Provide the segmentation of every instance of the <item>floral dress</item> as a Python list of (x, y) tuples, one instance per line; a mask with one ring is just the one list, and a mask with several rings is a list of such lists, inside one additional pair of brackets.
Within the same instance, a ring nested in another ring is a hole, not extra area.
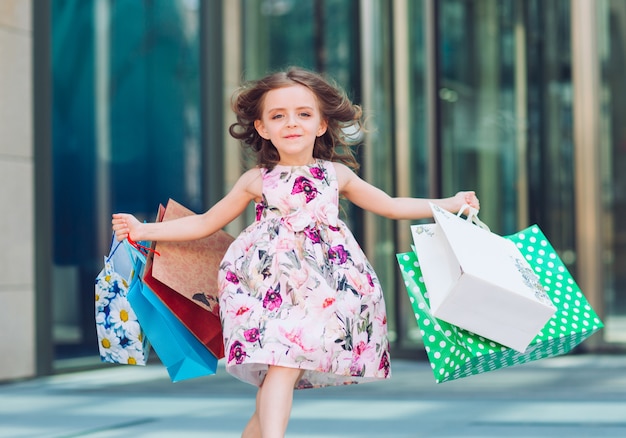
[(263, 179), (263, 198), (256, 206), (256, 221), (244, 230), (232, 244), (223, 259), (218, 277), (220, 310), (223, 327), (227, 370), (237, 378), (258, 386), (263, 382), (269, 364), (300, 369), (305, 371), (295, 388), (305, 388), (356, 383), (389, 378), (390, 371), (385, 304), (379, 280), (351, 232), (338, 217), (338, 187), (334, 164), (317, 159), (316, 164), (296, 167), (277, 165), (271, 171), (260, 169)]

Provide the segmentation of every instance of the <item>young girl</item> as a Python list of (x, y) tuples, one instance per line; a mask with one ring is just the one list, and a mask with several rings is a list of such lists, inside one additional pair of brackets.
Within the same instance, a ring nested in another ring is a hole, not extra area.
[(361, 129), (361, 109), (352, 103), (340, 89), (317, 74), (296, 67), (244, 85), (234, 96), (232, 105), (238, 120), (230, 128), (231, 135), (240, 140), (256, 154), (257, 166), (244, 173), (225, 197), (205, 213), (172, 221), (146, 224), (127, 214), (114, 214), (112, 223), (118, 239), (179, 241), (203, 238), (222, 228), (243, 212), (251, 201), (256, 204), (256, 221), (244, 230), (232, 244), (221, 262), (219, 281), (219, 298), (228, 371), (238, 378), (257, 386), (256, 410), (243, 432), (243, 437), (282, 438), (287, 428), (294, 389), (350, 384), (390, 378), (390, 365), (385, 306), (379, 280), (352, 234), (338, 216), (338, 200), (341, 195), (363, 209), (394, 219), (419, 219), (431, 216), (429, 201), (455, 213), (465, 204), (480, 208), (474, 192), (459, 192), (454, 197), (434, 200), (392, 197), (362, 180), (353, 170), (358, 166), (349, 148), (353, 132)]

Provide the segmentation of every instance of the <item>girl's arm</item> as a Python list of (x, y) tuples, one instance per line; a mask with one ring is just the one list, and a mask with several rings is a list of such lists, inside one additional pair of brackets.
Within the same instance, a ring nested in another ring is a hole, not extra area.
[(248, 171), (241, 176), (229, 193), (206, 212), (177, 219), (158, 223), (141, 223), (133, 215), (121, 213), (113, 214), (112, 227), (118, 240), (123, 240), (128, 236), (135, 241), (177, 241), (194, 240), (208, 236), (222, 228), (242, 213), (251, 201), (260, 199), (262, 188), (261, 172), (256, 168)]
[(345, 165), (338, 163), (334, 163), (337, 174), (340, 193), (357, 206), (382, 216), (392, 219), (407, 219), (414, 220), (432, 217), (432, 212), (429, 203), (435, 204), (446, 210), (457, 213), (464, 204), (468, 204), (476, 209), (480, 208), (479, 200), (473, 191), (458, 192), (455, 196), (449, 198), (435, 199), (413, 198), (393, 198), (383, 191), (368, 183), (363, 180)]

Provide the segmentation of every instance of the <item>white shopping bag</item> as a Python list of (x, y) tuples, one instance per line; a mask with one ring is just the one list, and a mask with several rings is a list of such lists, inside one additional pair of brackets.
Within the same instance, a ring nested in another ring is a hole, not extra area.
[(541, 285), (539, 279), (513, 242), (431, 204), (435, 224), (411, 226), (416, 252), (429, 298), (432, 314), (438, 318), (518, 351), (523, 352), (556, 311), (555, 307)]

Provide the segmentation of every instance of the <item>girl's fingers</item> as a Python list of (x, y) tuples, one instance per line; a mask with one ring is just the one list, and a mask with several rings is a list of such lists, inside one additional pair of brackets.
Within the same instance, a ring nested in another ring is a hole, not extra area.
[(465, 202), (472, 207), (478, 209), (480, 209), (480, 203), (478, 199), (473, 191), (472, 191), (465, 193)]
[(112, 215), (112, 229), (115, 234), (116, 240), (121, 241), (125, 239), (129, 234), (130, 231), (127, 223), (125, 215), (117, 213)]

